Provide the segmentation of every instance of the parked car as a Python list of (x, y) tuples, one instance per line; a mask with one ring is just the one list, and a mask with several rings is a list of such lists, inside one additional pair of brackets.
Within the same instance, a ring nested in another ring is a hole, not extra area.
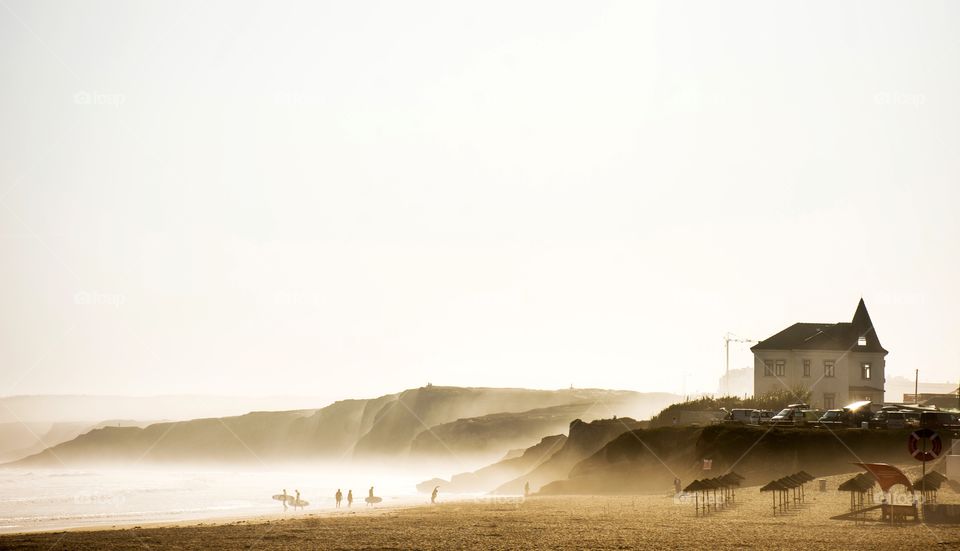
[(942, 411), (934, 411), (926, 412), (920, 414), (919, 426), (924, 428), (939, 429), (952, 429), (950, 430), (960, 429), (960, 423), (956, 414)]
[(843, 408), (847, 414), (847, 421), (849, 426), (858, 428), (862, 427), (864, 422), (868, 422), (874, 415), (872, 408), (874, 404), (870, 401), (859, 401), (848, 405)]
[(750, 409), (730, 409), (722, 420), (726, 424), (749, 424), (751, 419), (751, 415), (754, 410)]
[(871, 429), (902, 429), (907, 427), (906, 418), (903, 412), (891, 410), (881, 410), (868, 422)]
[(822, 416), (824, 412), (818, 409), (810, 409), (806, 410), (801, 410), (802, 415), (802, 419), (800, 424), (806, 426), (806, 425), (815, 426), (817, 422)]
[(842, 409), (830, 409), (823, 414), (817, 422), (818, 426), (835, 427), (846, 427), (848, 424), (847, 418), (850, 416)]
[(920, 422), (921, 412), (914, 410), (901, 410), (905, 417), (906, 425), (909, 427), (916, 428), (920, 426)]
[(774, 415), (774, 412), (767, 410), (752, 410), (750, 418), (750, 424), (755, 425), (764, 425), (770, 423), (771, 419)]
[(810, 409), (806, 404), (791, 405), (784, 409), (776, 415), (772, 417), (770, 423), (777, 426), (806, 426), (811, 425), (817, 422), (822, 414), (819, 410)]

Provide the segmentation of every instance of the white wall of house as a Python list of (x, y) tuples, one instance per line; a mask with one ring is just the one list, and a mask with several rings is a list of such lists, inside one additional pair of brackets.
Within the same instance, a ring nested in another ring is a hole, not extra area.
[[(824, 409), (838, 408), (858, 400), (868, 399), (878, 403), (884, 401), (885, 363), (884, 354), (878, 353), (803, 350), (759, 350), (754, 353), (754, 395), (761, 395), (775, 390), (803, 388), (811, 391), (811, 406)], [(869, 380), (863, 377), (863, 364), (869, 364)], [(833, 362), (833, 372), (831, 377), (826, 371), (827, 362)], [(804, 374), (804, 361), (809, 362), (809, 375)], [(768, 374), (767, 366), (771, 366), (773, 373)], [(777, 373), (782, 365), (782, 376)]]

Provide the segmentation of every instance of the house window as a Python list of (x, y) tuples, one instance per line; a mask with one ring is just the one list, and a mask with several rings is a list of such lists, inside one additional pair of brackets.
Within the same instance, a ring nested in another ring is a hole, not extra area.
[(811, 361), (807, 359), (803, 360), (803, 377), (810, 377), (811, 375)]
[(764, 360), (764, 376), (768, 376), (768, 377), (773, 375), (773, 367), (774, 365), (772, 360)]
[(867, 342), (866, 337), (862, 336), (858, 338), (858, 346), (867, 346)]
[(861, 363), (861, 373), (863, 379), (871, 379), (871, 363)]
[(830, 378), (835, 377), (835, 365), (834, 361), (828, 360), (824, 360), (824, 377)]
[(823, 398), (823, 405), (824, 409), (831, 409), (835, 408), (835, 393), (824, 393)]
[(775, 372), (776, 376), (781, 377), (785, 376), (785, 360), (777, 360), (775, 363)]

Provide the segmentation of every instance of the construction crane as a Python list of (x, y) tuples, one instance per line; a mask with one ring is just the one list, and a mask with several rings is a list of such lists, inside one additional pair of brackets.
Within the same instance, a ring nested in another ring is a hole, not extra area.
[(725, 395), (729, 395), (730, 382), (729, 377), (729, 346), (731, 342), (738, 343), (754, 343), (758, 341), (750, 339), (742, 338), (728, 332), (724, 337), (725, 349), (725, 378), (724, 391)]

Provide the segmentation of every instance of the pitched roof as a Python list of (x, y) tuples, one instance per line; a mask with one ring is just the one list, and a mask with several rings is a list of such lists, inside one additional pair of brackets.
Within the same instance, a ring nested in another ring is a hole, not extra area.
[[(831, 324), (825, 323), (796, 323), (751, 347), (751, 351), (764, 350), (832, 350), (888, 353), (880, 343), (864, 302), (861, 298), (852, 321)], [(861, 337), (865, 339), (865, 345), (860, 344)]]

